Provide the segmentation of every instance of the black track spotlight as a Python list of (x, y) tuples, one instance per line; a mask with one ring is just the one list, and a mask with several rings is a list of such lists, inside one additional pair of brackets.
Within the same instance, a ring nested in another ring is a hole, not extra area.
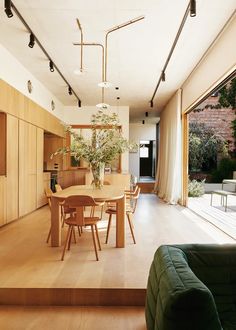
[(49, 62), (49, 67), (51, 72), (54, 72), (54, 65), (51, 59)]
[(165, 72), (163, 71), (162, 70), (161, 79), (164, 83), (165, 81)]
[(13, 14), (11, 8), (11, 0), (5, 0), (5, 12), (8, 18), (14, 17), (13, 16)]
[(145, 124), (145, 120), (142, 120), (142, 124)]
[(145, 116), (148, 117), (148, 112), (145, 112)]
[(153, 108), (153, 100), (151, 100), (150, 103), (150, 107)]
[(33, 48), (35, 43), (35, 38), (32, 32), (30, 35), (30, 40), (28, 46), (31, 48)]
[(78, 107), (81, 108), (81, 100), (78, 100)]
[(69, 85), (68, 90), (69, 95), (72, 95), (72, 89)]
[(196, 15), (196, 0), (190, 0), (190, 15), (191, 17), (195, 17)]

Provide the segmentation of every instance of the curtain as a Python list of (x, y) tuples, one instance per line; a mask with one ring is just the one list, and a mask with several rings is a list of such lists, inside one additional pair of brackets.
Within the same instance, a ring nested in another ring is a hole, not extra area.
[(182, 90), (178, 90), (161, 113), (160, 120), (160, 136), (159, 141), (158, 164), (156, 177), (155, 190), (159, 197), (163, 199), (166, 202), (172, 204), (177, 204), (181, 196), (182, 175), (181, 166), (182, 153), (181, 148), (181, 94)]

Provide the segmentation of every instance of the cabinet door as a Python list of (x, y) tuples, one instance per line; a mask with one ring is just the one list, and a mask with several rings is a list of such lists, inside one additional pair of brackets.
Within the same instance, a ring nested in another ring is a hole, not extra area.
[(37, 208), (38, 208), (46, 204), (47, 202), (47, 200), (44, 191), (44, 185), (45, 187), (44, 178), (43, 168), (44, 154), (43, 150), (44, 146), (44, 133), (43, 129), (39, 128), (37, 128)]
[(37, 203), (37, 179), (36, 181), (37, 173), (36, 161), (37, 159), (36, 155), (37, 153), (37, 141), (36, 126), (30, 124), (26, 122), (20, 120), (19, 123), (19, 215), (20, 217), (35, 210)]
[(19, 122), (17, 118), (11, 115), (7, 115), (7, 176), (6, 180), (7, 184), (7, 194), (6, 203), (7, 205), (6, 210), (6, 214), (7, 222), (10, 222), (18, 218), (19, 215), (18, 210), (19, 204), (18, 200), (19, 196), (18, 187), (18, 171), (19, 167), (18, 166), (19, 148), (18, 144)]
[(6, 224), (6, 177), (4, 176), (0, 176), (0, 226)]

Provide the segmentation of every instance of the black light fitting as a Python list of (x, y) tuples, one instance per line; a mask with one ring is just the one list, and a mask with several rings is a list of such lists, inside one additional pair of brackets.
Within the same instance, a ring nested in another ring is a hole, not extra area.
[(161, 78), (162, 81), (165, 82), (165, 71), (162, 71)]
[(54, 65), (51, 59), (49, 62), (49, 67), (51, 72), (54, 72)]
[(150, 103), (150, 107), (153, 108), (153, 100), (151, 100)]
[(79, 98), (78, 103), (78, 107), (81, 108), (81, 100)]
[(190, 15), (191, 17), (195, 17), (196, 15), (196, 0), (190, 0)]
[(145, 124), (145, 120), (142, 120), (142, 124)]
[(28, 46), (31, 48), (33, 48), (35, 43), (35, 38), (33, 34), (34, 33), (30, 33), (30, 40)]
[(72, 93), (72, 89), (69, 85), (68, 90), (68, 94), (70, 95), (74, 94)]
[(121, 97), (117, 97), (117, 100), (121, 99), (119, 98)]
[(13, 14), (11, 8), (11, 0), (5, 0), (5, 12), (8, 18), (14, 17), (13, 16)]
[(148, 112), (145, 112), (145, 116), (148, 117)]

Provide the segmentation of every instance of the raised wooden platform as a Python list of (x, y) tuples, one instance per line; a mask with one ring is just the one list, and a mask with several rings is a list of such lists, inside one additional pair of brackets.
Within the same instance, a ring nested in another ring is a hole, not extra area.
[(155, 182), (138, 182), (137, 184), (141, 189), (141, 193), (153, 193), (154, 187)]
[[(95, 261), (95, 257), (89, 230), (84, 230), (83, 235), (78, 239), (76, 244), (71, 244), (71, 250), (66, 252), (65, 260), (61, 262), (62, 247), (53, 248), (45, 242), (50, 224), (50, 212), (47, 206), (42, 208), (23, 218), (0, 229), (0, 304), (13, 305), (35, 305), (39, 306), (44, 305), (92, 306), (96, 305), (105, 306), (144, 306), (147, 280), (150, 266), (156, 249), (162, 244), (201, 243), (212, 243), (216, 242), (225, 243), (236, 242), (199, 218), (193, 220), (184, 214), (185, 209), (179, 206), (168, 205), (159, 200), (155, 194), (141, 194), (134, 219), (135, 233), (137, 244), (134, 244), (127, 225), (126, 232), (126, 248), (115, 248), (115, 220), (112, 224), (109, 240), (109, 244), (104, 244), (105, 240), (107, 224), (107, 219), (103, 219), (99, 225), (99, 234), (102, 244), (102, 251), (99, 251), (99, 261)], [(63, 240), (64, 240), (68, 228), (63, 228)], [(203, 223), (204, 227), (199, 226)]]

